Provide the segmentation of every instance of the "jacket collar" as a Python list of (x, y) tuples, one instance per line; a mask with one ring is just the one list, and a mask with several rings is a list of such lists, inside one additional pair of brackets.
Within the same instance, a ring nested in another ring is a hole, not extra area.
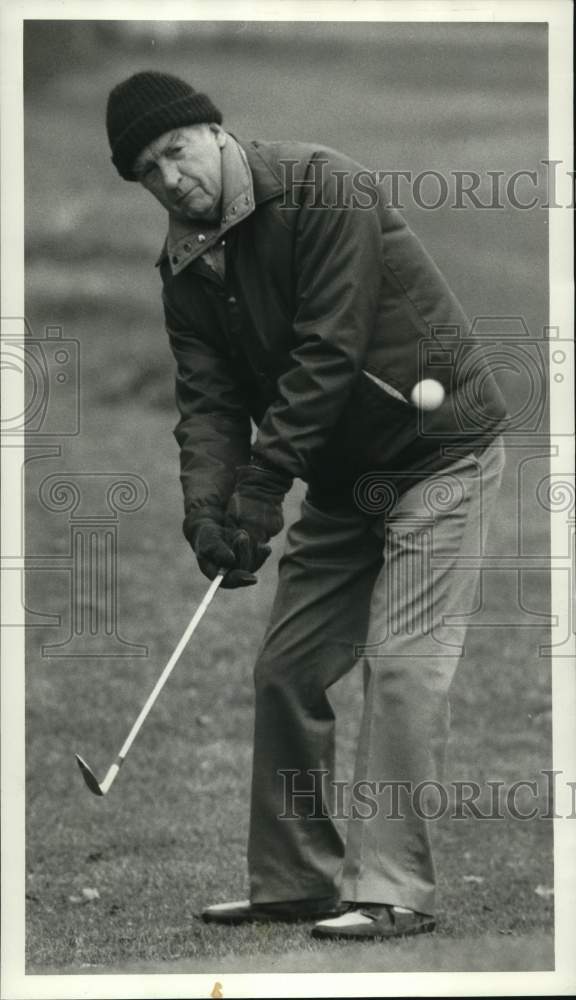
[(223, 234), (243, 220), (254, 211), (255, 206), (281, 194), (285, 186), (270, 151), (270, 144), (255, 141), (243, 142), (228, 132), (227, 141), (222, 152), (223, 184), (223, 214), (219, 225), (204, 226), (200, 223), (184, 222), (170, 216), (167, 236), (155, 266), (157, 266), (168, 256), (172, 273), (177, 274), (222, 239)]
[(274, 153), (275, 144), (253, 140), (245, 143), (240, 141), (248, 162), (252, 175), (255, 203), (259, 204), (283, 193), (287, 187), (279, 167), (277, 158)]

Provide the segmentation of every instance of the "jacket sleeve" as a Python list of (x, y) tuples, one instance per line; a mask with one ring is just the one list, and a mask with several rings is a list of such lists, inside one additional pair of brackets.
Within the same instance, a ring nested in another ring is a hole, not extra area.
[[(308, 187), (299, 212), (295, 248), (296, 302), (293, 329), (295, 345), (291, 353), (292, 365), (278, 380), (278, 395), (263, 417), (253, 449), (253, 461), (279, 469), (293, 477), (306, 478), (316, 453), (322, 448), (345, 405), (356, 378), (361, 370), (368, 343), (375, 326), (381, 280), (381, 232), (374, 188), (372, 197), (363, 193), (362, 202), (356, 205), (352, 179), (353, 168), (358, 169), (358, 165), (345, 160), (348, 167), (343, 191), (331, 162), (325, 163), (322, 169), (321, 200)], [(312, 160), (309, 168), (317, 174)]]
[(180, 449), (180, 477), (183, 489), (186, 515), (202, 507), (225, 508), (234, 486), (237, 466), (247, 463), (250, 453), (251, 424), (249, 415), (234, 379), (229, 360), (219, 354), (215, 348), (199, 337), (194, 330), (179, 328), (177, 319), (165, 299), (166, 326), (170, 344), (177, 365), (175, 388), (176, 403), (181, 417), (173, 431)]

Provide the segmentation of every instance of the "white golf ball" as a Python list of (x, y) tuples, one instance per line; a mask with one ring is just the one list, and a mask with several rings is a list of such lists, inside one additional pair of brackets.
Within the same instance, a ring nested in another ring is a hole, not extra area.
[(434, 410), (442, 404), (445, 396), (445, 392), (441, 383), (434, 379), (424, 379), (416, 384), (413, 389), (411, 395), (411, 399), (414, 405), (423, 410), (429, 411)]

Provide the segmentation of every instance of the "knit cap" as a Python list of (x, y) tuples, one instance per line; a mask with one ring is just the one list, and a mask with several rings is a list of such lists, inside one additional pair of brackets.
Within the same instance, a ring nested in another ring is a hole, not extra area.
[(153, 71), (144, 71), (134, 75), (117, 85), (111, 92), (108, 99), (106, 122), (108, 137), (112, 153), (112, 161), (123, 178), (130, 181), (137, 180), (133, 168), (136, 158), (149, 143), (171, 129), (181, 126), (208, 123), (222, 124), (222, 115), (207, 95), (195, 91), (193, 87), (179, 78), (169, 74)]

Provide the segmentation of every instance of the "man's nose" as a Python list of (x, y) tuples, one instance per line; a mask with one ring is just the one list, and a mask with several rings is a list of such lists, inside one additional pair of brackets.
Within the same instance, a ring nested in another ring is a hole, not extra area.
[(175, 190), (179, 184), (181, 175), (177, 164), (169, 161), (161, 163), (162, 178), (164, 186), (166, 190)]

